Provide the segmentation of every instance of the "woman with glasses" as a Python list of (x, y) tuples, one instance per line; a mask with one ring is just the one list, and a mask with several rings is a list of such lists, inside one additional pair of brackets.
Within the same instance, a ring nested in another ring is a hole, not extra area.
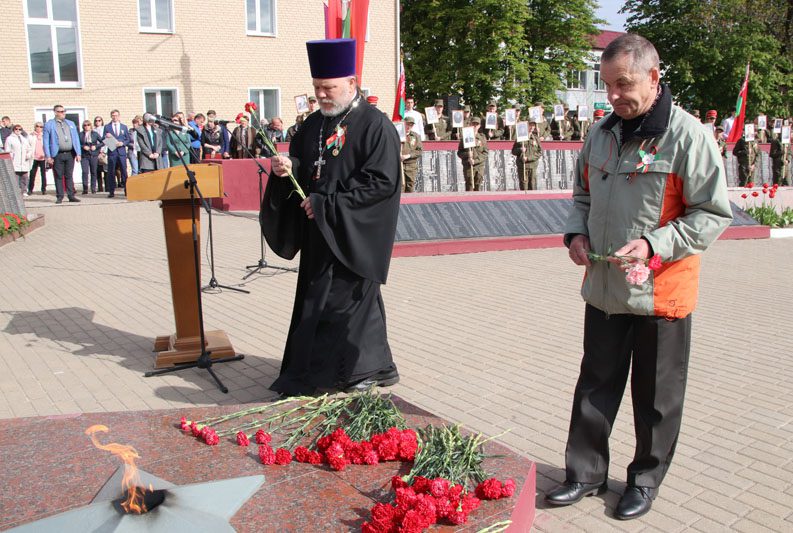
[(47, 181), (45, 160), (46, 160), (43, 144), (43, 124), (40, 122), (36, 122), (33, 129), (33, 133), (28, 135), (28, 139), (33, 155), (32, 167), (31, 167), (27, 189), (28, 196), (32, 194), (35, 187), (36, 174), (40, 171), (41, 175), (41, 195), (46, 194)]
[[(102, 144), (98, 151), (97, 160), (97, 192), (104, 192), (104, 176), (106, 175), (107, 163), (107, 148)], [(101, 132), (104, 130), (104, 119), (100, 116), (96, 116), (93, 125), (93, 129), (97, 134), (101, 136)]]
[(97, 178), (97, 171), (100, 145), (101, 141), (98, 133), (92, 129), (92, 124), (89, 120), (85, 120), (82, 125), (84, 130), (80, 133), (80, 141), (83, 153), (81, 159), (82, 173), (83, 195), (87, 194), (89, 189), (89, 175), (90, 177), (90, 190), (92, 194), (96, 192), (98, 179)]
[(4, 148), (6, 152), (10, 152), (15, 173), (17, 176), (20, 190), (24, 197), (28, 197), (28, 181), (29, 171), (33, 157), (33, 152), (26, 136), (23, 136), (22, 126), (16, 123), (12, 129), (12, 133), (6, 139)]

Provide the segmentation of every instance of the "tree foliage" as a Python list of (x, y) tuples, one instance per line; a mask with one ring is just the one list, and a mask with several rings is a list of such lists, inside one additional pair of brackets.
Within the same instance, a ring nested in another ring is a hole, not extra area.
[(588, 36), (595, 33), (594, 0), (402, 0), (401, 37), (404, 52), (408, 92), (424, 103), (446, 94), (460, 94), (480, 112), (492, 98), (529, 102), (535, 99), (553, 101), (554, 90), (561, 88), (564, 74), (570, 69), (581, 69), (591, 44)]
[(735, 108), (736, 98), (744, 76), (747, 61), (751, 61), (751, 73), (747, 103), (747, 116), (752, 117), (761, 113), (777, 116), (791, 114), (792, 66), (791, 21), (793, 17), (793, 3), (783, 0), (628, 0), (622, 11), (629, 15), (627, 22), (628, 29), (649, 39), (657, 48), (661, 59), (663, 75), (679, 103), (685, 108), (704, 110), (713, 108), (724, 114)]

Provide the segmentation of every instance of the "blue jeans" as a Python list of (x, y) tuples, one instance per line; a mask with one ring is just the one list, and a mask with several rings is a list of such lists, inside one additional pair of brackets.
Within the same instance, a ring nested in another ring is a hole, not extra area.
[(129, 161), (131, 166), (131, 175), (137, 175), (139, 172), (139, 165), (136, 151), (134, 154), (132, 150), (128, 150), (127, 155)]

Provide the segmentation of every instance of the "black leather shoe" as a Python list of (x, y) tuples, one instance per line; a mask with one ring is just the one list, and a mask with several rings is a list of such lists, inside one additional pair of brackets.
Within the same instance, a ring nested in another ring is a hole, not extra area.
[(78, 198), (74, 196), (68, 198), (69, 202), (79, 202), (82, 201)]
[(399, 380), (398, 372), (394, 370), (389, 372), (374, 374), (376, 375), (358, 382), (344, 388), (344, 392), (349, 393), (362, 392), (376, 386), (379, 387), (386, 387), (396, 384)]
[(630, 520), (644, 515), (650, 511), (652, 503), (656, 496), (657, 492), (655, 488), (632, 486), (628, 485), (614, 512), (615, 518), (621, 520)]
[(59, 198), (58, 200), (57, 198), (55, 203), (57, 204), (61, 204), (63, 200)]
[(558, 506), (564, 506), (574, 504), (580, 501), (586, 496), (599, 495), (605, 493), (608, 489), (607, 482), (597, 483), (586, 483), (565, 481), (561, 486), (546, 494), (545, 502), (551, 505)]
[(115, 195), (111, 193), (112, 194), (108, 194), (107, 198), (114, 198), (115, 196)]

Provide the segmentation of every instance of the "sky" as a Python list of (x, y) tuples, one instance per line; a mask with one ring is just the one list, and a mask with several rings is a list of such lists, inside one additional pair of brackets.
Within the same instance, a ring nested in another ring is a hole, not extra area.
[(597, 0), (600, 5), (596, 12), (597, 17), (608, 21), (602, 28), (618, 31), (624, 31), (624, 24), (627, 17), (623, 14), (619, 14), (618, 11), (623, 7), (624, 1), (622, 0)]

